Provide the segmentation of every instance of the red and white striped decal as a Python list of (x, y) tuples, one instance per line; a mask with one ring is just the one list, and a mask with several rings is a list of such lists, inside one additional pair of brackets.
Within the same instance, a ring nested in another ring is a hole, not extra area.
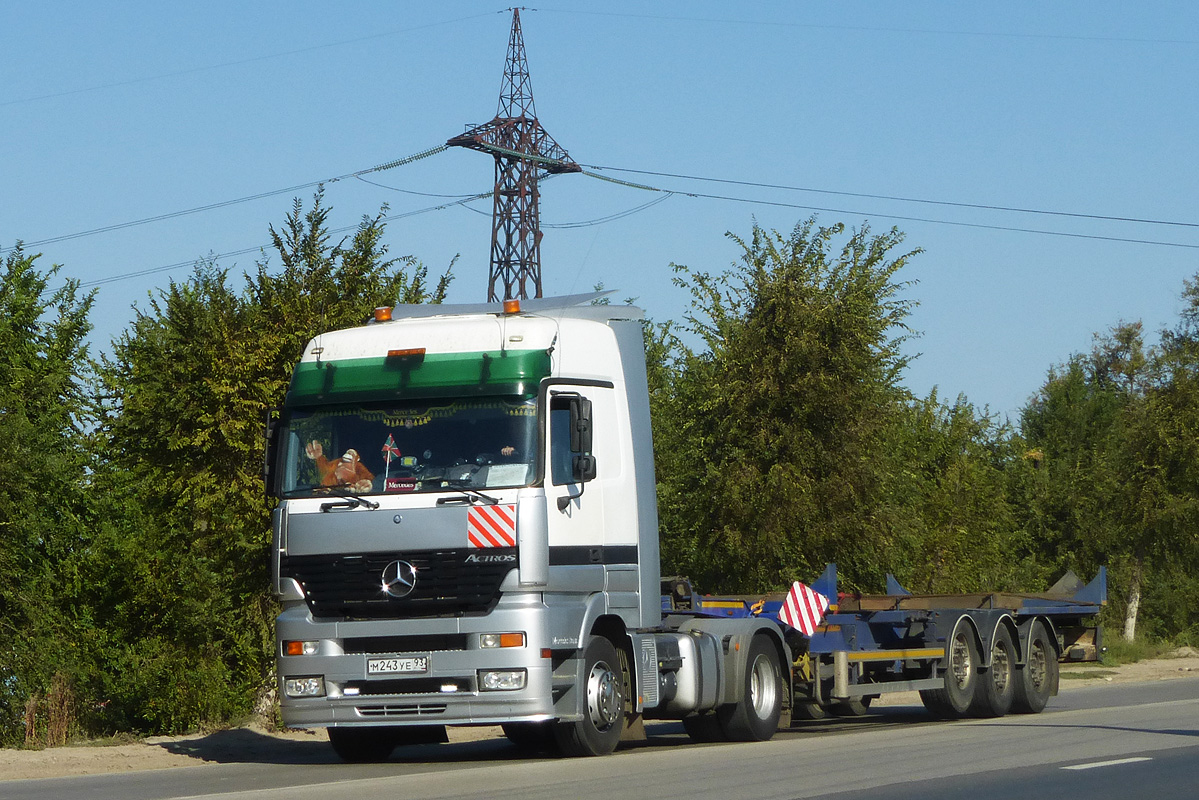
[(471, 507), (468, 514), (468, 544), (472, 548), (514, 547), (516, 543), (516, 506), (512, 504), (496, 504)]
[(830, 602), (828, 598), (800, 582), (794, 582), (784, 603), (778, 614), (779, 621), (798, 630), (808, 637), (812, 636), (828, 608)]

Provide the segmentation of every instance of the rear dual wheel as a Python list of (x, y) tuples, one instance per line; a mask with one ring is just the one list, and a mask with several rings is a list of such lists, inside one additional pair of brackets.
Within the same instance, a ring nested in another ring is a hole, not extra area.
[(716, 711), (693, 715), (683, 719), (683, 725), (690, 738), (697, 742), (742, 741), (767, 741), (776, 733), (781, 716), (785, 687), (778, 652), (767, 637), (759, 635), (752, 639), (748, 650), (742, 695), (739, 701), (719, 707)]
[(943, 679), (944, 689), (920, 690), (920, 697), (927, 710), (937, 717), (948, 719), (955, 719), (965, 717), (971, 708), (979, 681), (978, 669), (980, 658), (972, 628), (966, 624), (959, 624), (946, 646), (946, 659)]
[(991, 666), (980, 676), (973, 700), (969, 708), (970, 717), (1001, 717), (1011, 709), (1015, 693), (1016, 675), (1016, 654), (1012, 638), (1006, 626), (1000, 625), (996, 631), (991, 653)]
[(1056, 689), (1059, 669), (1056, 650), (1043, 623), (1038, 621), (1033, 624), (1029, 634), (1025, 664), (1016, 670), (1012, 708), (1015, 713), (1037, 713), (1041, 712)]
[(785, 686), (781, 672), (779, 655), (773, 644), (763, 635), (756, 635), (751, 641), (747, 657), (744, 689), (741, 701), (717, 709), (717, 715), (721, 727), (728, 739), (735, 741), (766, 741), (773, 737), (778, 728), (781, 715)]

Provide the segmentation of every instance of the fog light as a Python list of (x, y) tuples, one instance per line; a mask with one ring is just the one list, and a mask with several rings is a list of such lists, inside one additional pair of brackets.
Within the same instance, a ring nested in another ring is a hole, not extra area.
[(479, 689), (485, 691), (506, 691), (519, 690), (525, 688), (526, 682), (526, 672), (523, 668), (518, 670), (486, 671), (479, 671)]
[(301, 677), (286, 678), (284, 682), (285, 694), (289, 697), (321, 697), (325, 695), (325, 688), (322, 675)]
[(484, 634), (480, 635), (480, 648), (497, 648), (523, 647), (525, 643), (525, 637), (523, 633), (504, 633), (500, 634)]
[(317, 653), (318, 646), (318, 642), (314, 641), (284, 641), (283, 651), (286, 656), (313, 655)]

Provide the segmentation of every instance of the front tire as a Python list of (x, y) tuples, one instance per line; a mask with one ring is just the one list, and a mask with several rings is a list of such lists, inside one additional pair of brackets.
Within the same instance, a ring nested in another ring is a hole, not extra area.
[(555, 737), (563, 754), (569, 756), (590, 756), (605, 755), (613, 752), (622, 737), (625, 715), (624, 676), (618, 651), (611, 641), (600, 636), (592, 636), (584, 651), (584, 679), (585, 705), (582, 719), (574, 722), (560, 722), (555, 729)]
[(967, 624), (959, 624), (946, 645), (946, 658), (943, 679), (944, 689), (921, 690), (920, 697), (926, 708), (936, 716), (947, 719), (956, 719), (964, 717), (970, 709), (978, 684), (978, 667), (980, 659), (972, 628)]
[(782, 710), (784, 687), (778, 653), (772, 643), (764, 635), (756, 635), (751, 641), (746, 662), (745, 683), (741, 700), (736, 703), (718, 708), (717, 714), (721, 727), (730, 741), (767, 741), (777, 732)]

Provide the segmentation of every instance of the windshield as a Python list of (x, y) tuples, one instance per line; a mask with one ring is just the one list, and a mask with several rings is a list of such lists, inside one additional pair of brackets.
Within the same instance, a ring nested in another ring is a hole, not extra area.
[(281, 493), (285, 496), (322, 496), (347, 490), (359, 494), (387, 494), (525, 486), (532, 481), (536, 445), (536, 401), (532, 398), (491, 398), (472, 400), (452, 400), (438, 404), (380, 403), (292, 411), (287, 419), (280, 447)]

